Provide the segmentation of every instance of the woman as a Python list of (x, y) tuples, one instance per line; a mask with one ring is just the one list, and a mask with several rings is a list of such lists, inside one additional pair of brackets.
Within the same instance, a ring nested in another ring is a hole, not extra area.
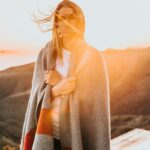
[[(24, 134), (22, 134), (21, 150), (31, 149), (40, 150), (71, 150), (110, 150), (110, 131), (109, 96), (108, 77), (105, 68), (104, 60), (101, 53), (99, 51), (87, 44), (84, 38), (85, 25), (85, 21), (83, 13), (80, 7), (76, 4), (67, 0), (65, 0), (59, 3), (53, 15), (54, 19), (54, 23), (52, 33), (52, 40), (47, 45), (45, 49), (40, 52), (38, 58), (46, 58), (40, 54), (49, 49), (50, 57), (49, 65), (51, 66), (54, 63), (54, 67), (49, 67), (41, 78), (41, 83), (39, 82), (37, 90), (38, 94), (33, 92), (34, 83), (38, 77), (38, 73), (40, 69), (36, 63), (34, 72), (30, 101), (27, 111), (23, 129)], [(37, 123), (34, 128), (28, 132), (25, 131), (31, 123), (28, 118), (30, 112), (34, 111), (33, 108), (36, 108), (37, 119)], [(32, 101), (36, 101), (31, 98), (33, 94), (38, 95), (41, 89), (45, 92), (41, 98), (43, 101), (33, 103)], [(50, 21), (53, 17), (51, 16), (40, 22)], [(47, 95), (50, 91), (49, 101), (44, 100)], [(48, 108), (45, 112), (41, 111), (43, 107)], [(48, 127), (48, 131), (44, 132), (46, 127)], [(42, 85), (43, 80), (46, 85)], [(45, 133), (48, 137), (44, 137)], [(53, 58), (54, 62), (51, 62)]]

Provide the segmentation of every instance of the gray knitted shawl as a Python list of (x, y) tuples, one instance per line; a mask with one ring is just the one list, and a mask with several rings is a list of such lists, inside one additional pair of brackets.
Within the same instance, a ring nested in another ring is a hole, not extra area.
[[(110, 101), (108, 75), (106, 68), (106, 66), (102, 52), (99, 51), (94, 48), (90, 48), (92, 49), (86, 51), (80, 52), (72, 52), (67, 77), (71, 77), (73, 74), (76, 78), (76, 88), (71, 94), (65, 95), (61, 101), (60, 108), (60, 130), (61, 146), (61, 150), (110, 150), (110, 107), (109, 105)], [(21, 142), (20, 146), (20, 150), (55, 150), (53, 138), (52, 133), (50, 116), (52, 93), (51, 94), (52, 85), (46, 84), (43, 79), (44, 79), (44, 71), (51, 70), (55, 69), (55, 62), (54, 55), (53, 51), (51, 47), (51, 42), (48, 42), (45, 47), (40, 50), (35, 66), (33, 75), (32, 84), (31, 90), (24, 121), (22, 132)]]

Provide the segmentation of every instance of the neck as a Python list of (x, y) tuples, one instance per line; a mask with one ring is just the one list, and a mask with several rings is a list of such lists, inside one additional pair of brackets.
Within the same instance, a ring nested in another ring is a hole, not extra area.
[(81, 49), (83, 44), (84, 46), (86, 43), (84, 39), (85, 38), (78, 37), (76, 38), (72, 38), (74, 39), (68, 40), (68, 41), (64, 39), (62, 43), (63, 48), (69, 51), (70, 52), (74, 51), (76, 49)]

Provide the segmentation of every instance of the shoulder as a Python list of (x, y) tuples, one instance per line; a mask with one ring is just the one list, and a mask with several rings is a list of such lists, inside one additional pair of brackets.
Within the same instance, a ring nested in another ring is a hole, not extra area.
[(104, 56), (103, 55), (103, 51), (99, 50), (96, 48), (90, 45), (89, 44), (88, 53), (91, 59), (96, 59), (94, 60), (99, 59), (101, 59), (103, 62)]
[(104, 54), (102, 50), (98, 50), (97, 48), (90, 46), (88, 54), (89, 54), (88, 57), (89, 58), (88, 61), (89, 63), (94, 65), (97, 66), (98, 66), (98, 65), (102, 67), (102, 70), (103, 68), (106, 72), (107, 70), (106, 71), (107, 66)]
[(108, 70), (106, 61), (105, 56), (102, 50), (99, 50), (93, 47), (91, 47), (91, 53), (93, 54), (92, 58), (95, 62), (97, 65), (98, 67), (98, 63), (101, 69), (101, 72), (103, 69), (103, 72), (105, 75), (107, 79), (108, 80), (109, 80), (108, 77)]

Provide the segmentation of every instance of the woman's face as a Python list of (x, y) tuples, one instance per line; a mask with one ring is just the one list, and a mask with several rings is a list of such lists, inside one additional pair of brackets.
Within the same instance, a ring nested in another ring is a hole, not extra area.
[(59, 34), (60, 38), (68, 38), (66, 39), (70, 38), (69, 39), (78, 35), (82, 33), (78, 33), (82, 31), (79, 30), (80, 26), (79, 20), (77, 15), (74, 15), (73, 9), (68, 7), (63, 7), (59, 10), (58, 15), (58, 22), (56, 24), (57, 30)]

